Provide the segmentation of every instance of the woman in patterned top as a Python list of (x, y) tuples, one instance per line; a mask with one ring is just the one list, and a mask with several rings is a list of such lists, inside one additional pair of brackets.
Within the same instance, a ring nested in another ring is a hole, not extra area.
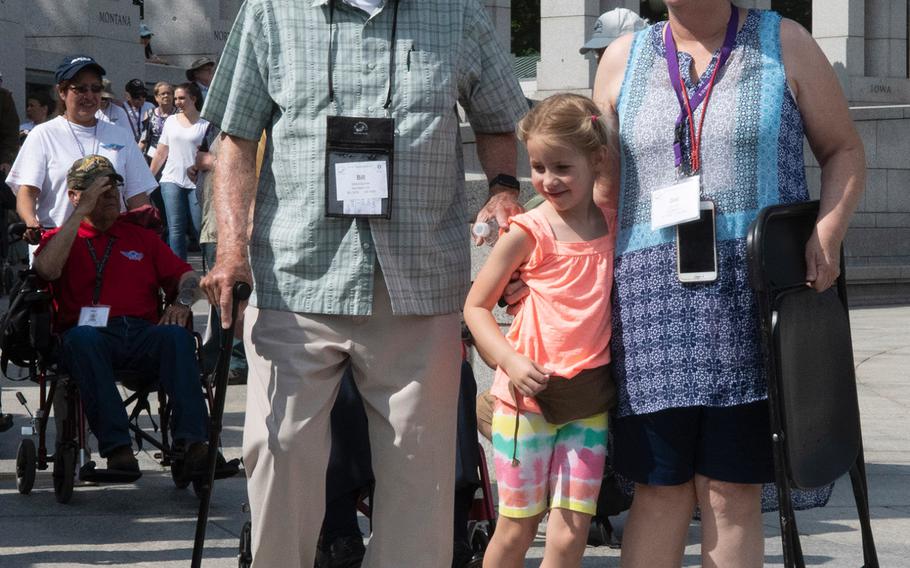
[[(822, 293), (839, 275), (839, 250), (851, 216), (863, 192), (865, 159), (862, 143), (852, 123), (840, 85), (826, 57), (805, 28), (772, 12), (738, 9), (725, 0), (666, 0), (670, 23), (662, 22), (611, 43), (600, 63), (593, 96), (619, 135), (621, 176), (605, 182), (603, 196), (619, 194), (613, 317), (613, 357), (619, 397), (615, 434), (615, 468), (636, 483), (635, 496), (623, 540), (623, 567), (680, 566), (689, 522), (696, 504), (701, 512), (703, 566), (760, 567), (764, 559), (760, 484), (773, 480), (766, 379), (763, 375), (756, 301), (748, 284), (745, 245), (747, 227), (763, 206), (809, 200), (803, 161), (804, 135), (821, 167), (821, 206), (816, 228), (806, 246), (807, 284)], [(677, 185), (681, 174), (699, 176), (700, 199), (713, 201), (716, 211), (717, 279), (708, 283), (682, 283), (676, 275), (675, 227), (653, 230), (650, 223), (656, 190)], [(818, 504), (831, 492), (808, 496)]]

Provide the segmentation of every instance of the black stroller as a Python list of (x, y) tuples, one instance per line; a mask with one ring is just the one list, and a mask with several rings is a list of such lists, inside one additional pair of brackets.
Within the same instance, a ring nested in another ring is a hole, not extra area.
[(762, 210), (750, 227), (747, 246), (752, 288), (756, 291), (760, 312), (764, 352), (769, 388), (770, 417), (785, 567), (805, 566), (790, 494), (791, 487), (807, 489), (827, 486), (849, 471), (861, 527), (865, 568), (878, 568), (878, 562), (870, 524), (865, 471), (842, 251), (840, 276), (834, 287), (820, 294), (806, 286), (804, 250), (814, 228), (819, 208), (818, 201), (797, 204), (773, 206)]

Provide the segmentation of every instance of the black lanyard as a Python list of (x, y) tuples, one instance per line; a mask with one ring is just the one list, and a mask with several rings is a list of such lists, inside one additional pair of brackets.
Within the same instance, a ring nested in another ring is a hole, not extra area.
[(96, 274), (95, 285), (93, 293), (93, 305), (97, 305), (100, 298), (103, 274), (105, 266), (109, 259), (116, 237), (110, 236), (109, 241), (107, 245), (103, 256), (100, 262), (97, 257), (96, 252), (92, 244), (90, 239), (86, 239), (86, 243), (88, 247), (91, 256), (96, 268)]
[[(394, 0), (394, 8), (389, 51), (389, 83), (387, 97), (383, 109), (388, 110), (391, 105), (392, 99), (392, 91), (395, 49), (395, 43), (397, 31), (398, 8), (401, 0)], [(334, 18), (335, 0), (329, 0), (329, 38), (328, 61), (328, 79), (329, 101), (335, 103), (335, 94), (333, 78), (333, 62)]]

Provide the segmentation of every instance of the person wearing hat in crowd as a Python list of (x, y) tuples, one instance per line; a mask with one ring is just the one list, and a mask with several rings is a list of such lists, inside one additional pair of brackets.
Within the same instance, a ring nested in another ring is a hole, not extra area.
[(154, 109), (154, 105), (147, 101), (148, 95), (147, 88), (143, 81), (137, 78), (133, 78), (125, 84), (125, 97), (123, 106), (128, 118), (128, 124), (137, 144), (143, 136), (143, 121), (147, 114)]
[(625, 8), (616, 8), (602, 14), (596, 21), (593, 28), (591, 37), (578, 51), (583, 55), (593, 51), (598, 62), (609, 44), (623, 35), (640, 31), (648, 26), (648, 22), (633, 11)]
[[(66, 193), (73, 210), (61, 227), (44, 233), (33, 264), (39, 276), (51, 283), (56, 306), (54, 330), (61, 335), (61, 363), (78, 385), (86, 417), (98, 443), (99, 454), (107, 459), (107, 469), (138, 472), (139, 467), (132, 450), (127, 414), (119, 394), (112, 369), (139, 371), (157, 377), (174, 407), (174, 445), (184, 450), (185, 472), (202, 472), (207, 456), (206, 410), (199, 379), (194, 339), (186, 325), (193, 315), (190, 306), (200, 298), (199, 277), (187, 263), (177, 258), (155, 233), (121, 217), (119, 185), (126, 182), (107, 157), (91, 154), (73, 161), (65, 177)], [(169, 306), (159, 315), (159, 289), (164, 290)]]
[(12, 95), (9, 90), (2, 88), (2, 74), (0, 74), (0, 174), (5, 175), (9, 172), (12, 163), (15, 158), (18, 147), (19, 118)]
[(96, 114), (96, 118), (124, 129), (129, 130), (129, 119), (123, 107), (113, 94), (110, 80), (106, 79), (102, 79), (102, 90), (100, 94), (100, 99), (99, 108)]
[(139, 150), (128, 131), (97, 118), (103, 88), (102, 77), (106, 72), (92, 57), (85, 55), (67, 56), (59, 65), (56, 72), (56, 91), (63, 109), (63, 114), (34, 128), (24, 142), (6, 180), (17, 196), (17, 213), (29, 228), (24, 237), (31, 243), (37, 244), (40, 227), (51, 228), (60, 226), (74, 209), (67, 196), (66, 177), (70, 165), (77, 159), (96, 154), (106, 156), (125, 180), (120, 189), (120, 208), (133, 209), (150, 204), (148, 194), (157, 184)]
[(207, 57), (202, 57), (193, 62), (186, 72), (186, 76), (189, 81), (197, 84), (202, 94), (203, 100), (206, 98), (210, 85), (214, 76), (215, 68), (215, 62), (211, 59)]
[(19, 137), (22, 141), (34, 127), (47, 121), (52, 117), (56, 106), (47, 89), (39, 89), (28, 93), (26, 101), (26, 121), (20, 124), (19, 131)]
[(144, 51), (146, 62), (164, 65), (168, 65), (167, 61), (161, 58), (153, 52), (151, 45), (151, 39), (154, 35), (154, 34), (146, 23), (141, 23), (139, 29), (140, 42), (144, 47)]

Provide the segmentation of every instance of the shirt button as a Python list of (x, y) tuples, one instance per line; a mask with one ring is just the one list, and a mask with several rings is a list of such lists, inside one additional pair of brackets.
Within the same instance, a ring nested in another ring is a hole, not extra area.
[(370, 63), (368, 66), (368, 67), (370, 70), (374, 70), (376, 66), (376, 64), (374, 63)]
[(369, 106), (368, 109), (369, 112), (373, 112), (374, 111), (374, 107), (373, 106)]
[(366, 251), (370, 251), (372, 247), (373, 246), (369, 243), (364, 243), (363, 245), (363, 249)]

